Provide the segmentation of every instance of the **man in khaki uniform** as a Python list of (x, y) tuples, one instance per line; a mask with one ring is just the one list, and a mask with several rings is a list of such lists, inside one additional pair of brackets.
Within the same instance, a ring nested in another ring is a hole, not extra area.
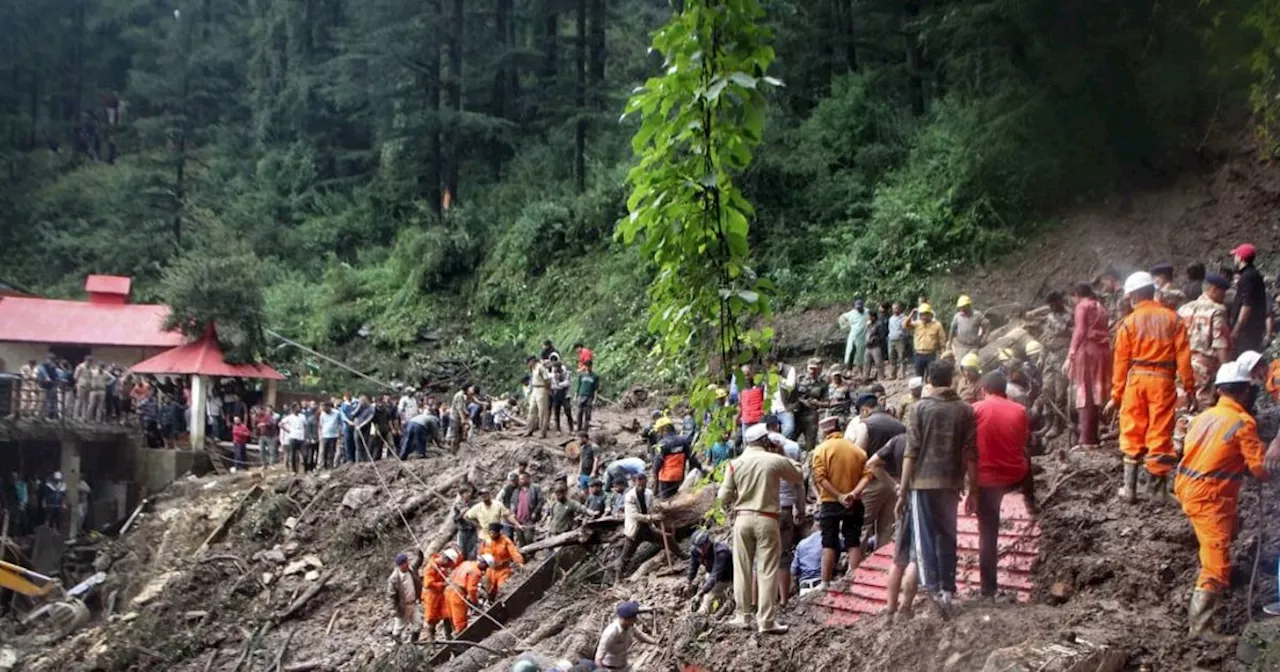
[(1196, 380), (1196, 400), (1200, 409), (1208, 409), (1214, 405), (1214, 382), (1219, 365), (1230, 360), (1230, 329), (1227, 312), (1223, 300), (1230, 283), (1224, 276), (1215, 273), (1207, 275), (1203, 283), (1202, 294), (1195, 300), (1182, 305), (1177, 312), (1187, 329), (1189, 346), (1191, 351), (1191, 364)]
[[(90, 373), (95, 364), (94, 359), (91, 355), (87, 355), (83, 361), (76, 365), (73, 371), (73, 380), (75, 393), (73, 411), (69, 415), (64, 407), (64, 414), (69, 417), (73, 416), (78, 419), (87, 419), (89, 410), (90, 378)], [(65, 406), (71, 407), (72, 403)]]
[(531, 356), (526, 359), (530, 372), (530, 418), (528, 428), (525, 436), (532, 436), (536, 428), (541, 431), (541, 438), (547, 438), (551, 407), (551, 376), (548, 370), (537, 357)]
[(110, 382), (111, 377), (104, 365), (96, 362), (81, 375), (87, 380), (88, 396), (88, 407), (83, 419), (87, 421), (100, 422), (105, 418), (105, 405), (106, 389)]
[(804, 481), (799, 465), (780, 454), (772, 447), (765, 424), (753, 424), (744, 431), (745, 453), (729, 463), (718, 495), (725, 510), (732, 511), (734, 517), (733, 536), (734, 590), (738, 613), (730, 624), (743, 629), (749, 624), (752, 595), (751, 580), (753, 569), (756, 577), (757, 625), (759, 632), (769, 634), (784, 634), (789, 628), (774, 621), (780, 553), (779, 511), (780, 507), (779, 485), (782, 479), (799, 488)]

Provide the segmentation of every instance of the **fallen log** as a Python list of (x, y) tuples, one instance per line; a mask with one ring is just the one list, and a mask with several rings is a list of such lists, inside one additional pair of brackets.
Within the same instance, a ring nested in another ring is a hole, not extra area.
[(519, 548), (520, 553), (526, 555), (538, 551), (569, 545), (585, 543), (592, 536), (592, 532), (586, 528), (579, 528), (552, 536)]
[(310, 600), (324, 588), (333, 575), (333, 571), (329, 571), (324, 574), (310, 587), (282, 612), (274, 619), (276, 623), (286, 620), (302, 609)]
[(241, 499), (235, 508), (225, 516), (219, 524), (206, 538), (196, 550), (192, 557), (197, 557), (206, 550), (211, 544), (219, 542), (251, 502), (256, 501), (263, 491), (261, 485), (255, 484)]

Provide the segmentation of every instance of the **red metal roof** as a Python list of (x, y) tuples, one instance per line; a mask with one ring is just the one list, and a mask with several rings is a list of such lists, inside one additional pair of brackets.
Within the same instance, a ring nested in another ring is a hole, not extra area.
[(85, 290), (90, 293), (115, 294), (129, 296), (131, 288), (131, 278), (126, 276), (102, 275), (88, 275), (86, 279)]
[[(1029, 601), (1033, 590), (1032, 569), (1038, 553), (1040, 532), (1039, 525), (1027, 511), (1021, 496), (1013, 492), (1002, 500), (998, 550), (997, 581), (999, 590), (1013, 592), (1019, 602)], [(845, 591), (831, 591), (817, 600), (817, 604), (829, 610), (828, 625), (849, 625), (866, 615), (878, 613), (887, 603), (887, 577), (894, 554), (894, 544), (890, 544), (878, 549), (861, 564)], [(957, 527), (957, 589), (963, 595), (969, 588), (976, 593), (980, 588), (978, 564), (978, 524), (976, 516), (965, 515), (961, 504)]]
[(0, 341), (131, 347), (175, 347), (183, 344), (186, 340), (180, 333), (165, 331), (162, 325), (169, 312), (167, 306), (140, 304), (108, 304), (9, 296), (0, 298)]
[(212, 329), (201, 338), (194, 342), (171, 349), (131, 367), (134, 373), (181, 375), (200, 375), (216, 377), (236, 377), (275, 380), (284, 380), (284, 376), (267, 365), (261, 364), (230, 364), (225, 360)]

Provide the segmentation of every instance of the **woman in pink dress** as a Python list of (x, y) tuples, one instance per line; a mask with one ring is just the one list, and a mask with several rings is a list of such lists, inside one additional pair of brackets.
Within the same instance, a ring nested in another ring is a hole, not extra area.
[(1095, 297), (1091, 285), (1080, 283), (1074, 287), (1072, 294), (1074, 301), (1074, 327), (1068, 356), (1064, 369), (1074, 387), (1080, 434), (1079, 446), (1083, 448), (1096, 448), (1100, 445), (1098, 432), (1100, 408), (1108, 398), (1112, 357), (1110, 349), (1109, 320), (1106, 310)]

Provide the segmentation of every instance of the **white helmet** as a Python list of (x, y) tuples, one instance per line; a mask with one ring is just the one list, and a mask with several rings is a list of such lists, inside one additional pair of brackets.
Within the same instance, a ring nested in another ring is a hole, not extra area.
[(453, 562), (457, 562), (459, 554), (457, 550), (453, 548), (449, 548), (444, 550), (442, 554), (448, 561)]
[(483, 554), (478, 557), (479, 561), (484, 563), (489, 566), (493, 566), (495, 564), (495, 560), (491, 554)]
[(1249, 383), (1251, 380), (1248, 369), (1242, 370), (1242, 368), (1235, 360), (1221, 365), (1217, 372), (1215, 379), (1215, 385), (1222, 385), (1244, 383)]
[(58, 481), (64, 480), (63, 479), (63, 475), (61, 471), (55, 471), (52, 476), (53, 480)]
[(1123, 288), (1125, 295), (1129, 295), (1135, 291), (1149, 287), (1154, 286), (1154, 279), (1150, 273), (1143, 271), (1138, 271), (1128, 276), (1125, 281)]
[(1235, 362), (1239, 375), (1249, 378), (1252, 378), (1252, 373), (1263, 361), (1263, 357), (1260, 353), (1250, 350), (1240, 354)]

